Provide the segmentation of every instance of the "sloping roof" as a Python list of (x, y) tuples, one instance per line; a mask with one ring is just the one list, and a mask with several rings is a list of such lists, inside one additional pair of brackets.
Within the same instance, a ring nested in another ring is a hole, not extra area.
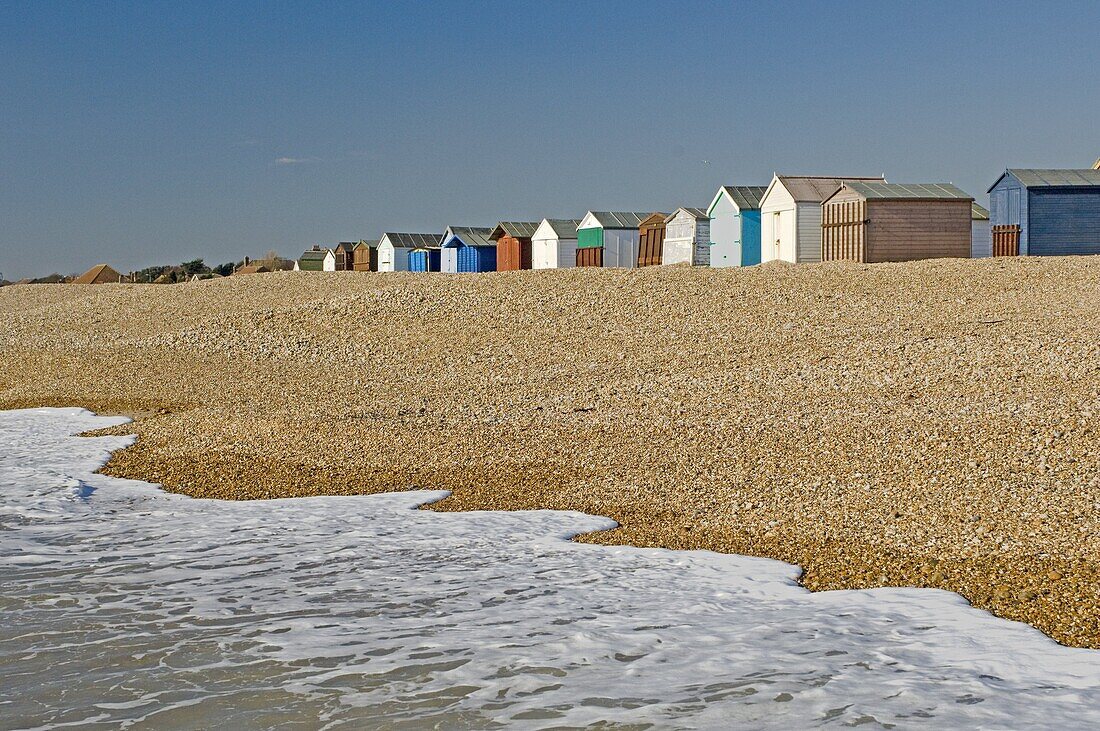
[(882, 176), (867, 177), (863, 176), (841, 177), (806, 176), (777, 175), (775, 176), (791, 195), (796, 202), (821, 202), (832, 195), (843, 183), (853, 181), (885, 181)]
[(1008, 172), (1015, 176), (1026, 187), (1064, 187), (1093, 186), (1100, 185), (1100, 170), (1096, 169), (1009, 169)]
[(100, 264), (95, 266), (80, 276), (73, 280), (73, 284), (91, 284), (116, 283), (120, 281), (121, 275), (107, 264)]
[(621, 212), (589, 211), (603, 229), (636, 229), (647, 218), (654, 214), (651, 212)]
[(1098, 158), (1094, 164), (1093, 167), (1094, 170), (1100, 170), (1100, 158)]
[(972, 220), (990, 220), (990, 214), (988, 210), (976, 202), (972, 202)]
[(463, 243), (469, 246), (493, 246), (494, 242), (489, 237), (492, 232), (491, 228), (473, 227), (449, 226), (446, 231), (440, 245), (444, 246), (452, 239), (457, 238)]
[(362, 247), (372, 248), (377, 248), (378, 240), (361, 240), (354, 245), (353, 250)]
[(707, 213), (704, 209), (698, 208), (681, 207), (664, 218), (665, 222), (669, 223), (682, 211), (686, 212), (697, 220), (709, 220), (709, 217)]
[(304, 252), (299, 259), (299, 262), (304, 261), (322, 261), (332, 252), (327, 249), (321, 249), (319, 250), (309, 250)]
[(577, 227), (581, 221), (574, 219), (544, 219), (559, 239), (577, 239)]
[(973, 200), (971, 196), (952, 184), (936, 183), (925, 183), (903, 184), (880, 182), (850, 181), (842, 184), (867, 199), (892, 200), (926, 200), (959, 199)]
[(351, 252), (357, 244), (357, 242), (341, 242), (335, 247), (334, 251), (338, 251)]
[(538, 227), (541, 222), (512, 222), (501, 221), (491, 231), (489, 238), (494, 241), (506, 235), (518, 238), (530, 238)]
[(241, 275), (263, 273), (269, 273), (271, 270), (266, 266), (262, 264), (250, 264), (238, 268), (233, 274)]
[(760, 208), (760, 202), (768, 186), (722, 186), (722, 191), (731, 198), (738, 208), (743, 210), (747, 209), (752, 210)]
[(388, 238), (390, 244), (396, 248), (434, 247), (439, 245), (443, 235), (435, 233), (430, 234), (422, 233), (405, 233), (385, 232), (379, 241), (383, 238)]

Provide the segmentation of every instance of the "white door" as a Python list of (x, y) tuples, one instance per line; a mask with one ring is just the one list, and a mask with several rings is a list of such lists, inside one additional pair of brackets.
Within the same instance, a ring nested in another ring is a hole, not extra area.
[(446, 273), (457, 273), (457, 259), (458, 249), (453, 247), (441, 249), (441, 272)]
[(394, 272), (394, 250), (392, 246), (380, 246), (378, 250), (378, 272)]

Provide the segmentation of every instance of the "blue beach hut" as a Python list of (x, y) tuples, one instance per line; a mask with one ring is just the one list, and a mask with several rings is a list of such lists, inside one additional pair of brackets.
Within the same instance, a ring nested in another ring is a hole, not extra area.
[(760, 202), (768, 186), (723, 186), (718, 191), (706, 212), (710, 219), (710, 236), (712, 244), (710, 251), (710, 267), (750, 266), (761, 263), (761, 225)]
[(992, 252), (994, 256), (1100, 254), (1100, 169), (1007, 169), (990, 188), (990, 221), (992, 229)]
[(496, 260), (497, 250), (496, 243), (489, 238), (492, 232), (492, 228), (462, 227), (447, 227), (442, 240), (440, 256), (440, 271), (447, 273), (463, 273), (492, 272), (496, 271)]
[(412, 249), (408, 255), (408, 270), (412, 272), (440, 272), (440, 249), (437, 247), (425, 248)]

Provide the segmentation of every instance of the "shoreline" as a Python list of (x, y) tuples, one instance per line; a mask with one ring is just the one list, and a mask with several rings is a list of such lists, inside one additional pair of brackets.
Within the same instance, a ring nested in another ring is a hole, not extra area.
[(621, 527), (577, 537), (578, 542), (705, 550), (773, 558), (803, 567), (802, 584), (811, 590), (911, 586), (948, 589), (1000, 617), (1026, 622), (1067, 646), (1100, 648), (1100, 524), (1097, 477), (1100, 262), (1085, 259), (916, 262), (906, 265), (765, 267), (747, 271), (691, 270), (521, 272), (469, 277), (286, 274), (184, 285), (18, 288), (0, 293), (8, 324), (0, 333), (0, 408), (65, 405), (141, 417), (107, 432), (137, 434), (137, 444), (113, 455), (103, 472), (162, 484), (171, 492), (236, 499), (437, 489), (453, 492), (431, 510), (560, 509), (607, 516)]

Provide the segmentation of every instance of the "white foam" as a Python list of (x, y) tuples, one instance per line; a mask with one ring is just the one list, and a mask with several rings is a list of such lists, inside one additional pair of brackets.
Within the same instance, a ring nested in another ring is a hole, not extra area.
[(567, 512), (436, 513), (412, 509), (444, 494), (435, 492), (243, 502), (190, 500), (142, 483), (93, 474), (111, 452), (132, 442), (126, 437), (78, 438), (73, 433), (120, 423), (76, 408), (0, 412), (0, 574), (3, 578), (0, 644), (5, 722), (25, 726), (137, 721), (153, 725), (259, 728), (306, 719), (306, 725), (378, 725), (381, 721), (483, 727), (492, 720), (526, 727), (584, 725), (605, 722), (708, 728), (740, 726), (783, 728), (862, 723), (906, 727), (1080, 727), (1100, 724), (1100, 654), (1059, 646), (1032, 628), (992, 617), (949, 592), (909, 589), (808, 593), (796, 584), (797, 568), (780, 562), (710, 553), (592, 546), (562, 539), (613, 525), (608, 519)]

